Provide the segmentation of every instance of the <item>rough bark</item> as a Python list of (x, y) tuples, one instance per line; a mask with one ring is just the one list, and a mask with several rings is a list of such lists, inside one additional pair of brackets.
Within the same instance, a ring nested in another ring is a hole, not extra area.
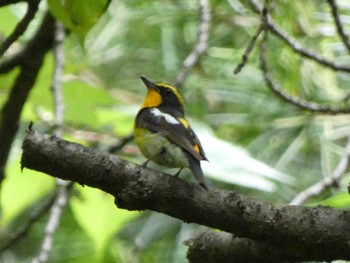
[(248, 263), (260, 263), (289, 262), (314, 261), (331, 261), (336, 258), (341, 257), (331, 250), (334, 248), (328, 248), (328, 252), (323, 251), (319, 251), (319, 253), (314, 249), (310, 252), (308, 247), (301, 249), (295, 249), (286, 247), (282, 247), (275, 244), (273, 245), (262, 242), (253, 241), (253, 240), (236, 236), (230, 233), (220, 232), (206, 231), (191, 239), (186, 241), (185, 244), (189, 247), (188, 250), (187, 257), (191, 263), (200, 263), (204, 262), (217, 263), (227, 262)]
[[(39, 134), (29, 129), (23, 144), (22, 167), (37, 170), (62, 179), (75, 181), (81, 184), (101, 189), (115, 197), (115, 202), (118, 207), (130, 210), (143, 210), (147, 209), (163, 213), (180, 219), (186, 222), (200, 224), (232, 233), (237, 237), (243, 237), (248, 239), (256, 246), (262, 245), (266, 248), (273, 248), (278, 253), (297, 256), (285, 260), (294, 260), (298, 261), (311, 260), (350, 259), (350, 211), (339, 210), (327, 207), (308, 207), (275, 205), (254, 199), (245, 197), (237, 193), (216, 189), (207, 191), (195, 183), (190, 183), (178, 178), (137, 165), (108, 154), (75, 143), (71, 143), (57, 138)], [(231, 245), (231, 239), (227, 240), (227, 246)]]

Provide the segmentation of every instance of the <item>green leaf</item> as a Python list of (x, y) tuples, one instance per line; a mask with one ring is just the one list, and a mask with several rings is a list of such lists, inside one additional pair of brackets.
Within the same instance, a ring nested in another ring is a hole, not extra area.
[(346, 208), (350, 207), (350, 197), (349, 193), (345, 192), (343, 192), (336, 195), (321, 201), (321, 202), (310, 203), (311, 206), (316, 205), (314, 206), (319, 205), (328, 206), (336, 208)]
[(8, 164), (6, 170), (7, 177), (4, 181), (2, 187), (1, 196), (2, 218), (1, 225), (6, 225), (9, 221), (15, 217), (21, 212), (29, 205), (33, 203), (39, 199), (53, 189), (55, 181), (51, 178), (41, 173), (31, 170), (24, 169), (21, 173), (20, 160), (19, 158), (13, 162)]
[[(13, 32), (13, 30), (15, 26), (19, 19), (16, 16), (12, 11), (9, 5), (6, 7), (0, 8), (0, 18), (1, 16), (0, 23), (0, 36), (3, 34), (8, 35)], [(1, 36), (0, 39), (1, 41)]]
[(77, 221), (80, 225), (92, 239), (95, 243), (96, 255), (97, 259), (102, 262), (106, 246), (114, 234), (123, 227), (126, 222), (138, 215), (138, 212), (131, 212), (117, 208), (114, 204), (114, 200), (112, 196), (93, 188), (77, 186), (79, 190), (79, 197), (76, 196), (70, 199), (70, 203), (72, 210)]
[(137, 113), (138, 108), (131, 106), (122, 106), (115, 109), (115, 107), (111, 108), (101, 108), (96, 111), (97, 119), (97, 124), (99, 127), (108, 126), (108, 125), (112, 127), (115, 134), (119, 136), (125, 136), (129, 134), (133, 131), (134, 119)]
[(86, 125), (90, 127), (98, 129), (99, 127), (95, 121), (96, 119), (96, 110), (100, 107), (104, 107), (112, 105), (115, 103), (114, 99), (110, 97), (106, 90), (88, 84), (81, 81), (70, 81), (63, 84), (64, 100), (66, 106), (65, 117), (66, 122), (69, 122), (75, 124)]
[(50, 0), (47, 1), (50, 11), (56, 19), (63, 23), (67, 28), (72, 29), (73, 29), (73, 24), (63, 5), (64, 1)]
[(32, 90), (29, 96), (29, 102), (30, 100), (33, 104), (35, 106), (39, 105), (43, 107), (48, 110), (52, 110), (53, 106), (52, 91), (51, 93), (50, 87), (52, 75), (53, 63), (53, 58), (51, 54), (48, 54), (45, 58), (45, 60), (35, 84), (35, 86)]
[(86, 36), (89, 31), (97, 22), (109, 6), (110, 0), (98, 0), (94, 1), (74, 0), (59, 1), (55, 0), (48, 0), (48, 3), (50, 10), (55, 17), (60, 21), (68, 28), (78, 35), (79, 38), (82, 44)]

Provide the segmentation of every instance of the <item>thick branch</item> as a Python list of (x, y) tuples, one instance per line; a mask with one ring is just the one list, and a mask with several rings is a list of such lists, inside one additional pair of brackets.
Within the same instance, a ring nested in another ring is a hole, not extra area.
[(43, 21), (36, 34), (23, 51), (22, 53), (22, 59), (20, 65), (20, 72), (13, 86), (6, 102), (0, 112), (0, 139), (1, 143), (0, 152), (0, 184), (4, 177), (5, 164), (14, 138), (17, 133), (20, 115), (25, 102), (31, 89), (34, 85), (45, 56), (46, 52), (48, 52), (52, 46), (54, 27), (54, 19), (48, 12), (44, 17)]
[[(191, 263), (199, 263), (203, 262), (220, 263), (225, 259), (225, 262), (271, 262), (287, 262), (304, 260), (308, 258), (307, 251), (283, 250), (277, 247), (258, 242), (253, 241), (249, 239), (237, 237), (229, 233), (223, 232), (219, 232), (207, 231), (185, 242), (185, 244), (189, 246), (187, 257)], [(324, 260), (324, 256), (321, 258)]]
[(100, 189), (114, 196), (118, 207), (130, 210), (142, 210), (147, 209), (161, 212), (188, 222), (193, 222), (233, 233), (237, 236), (244, 237), (270, 245), (274, 245), (280, 249), (294, 251), (305, 250), (316, 259), (327, 258), (330, 254), (338, 259), (350, 259), (349, 241), (350, 237), (350, 211), (337, 210), (327, 207), (314, 207), (286, 206), (274, 205), (253, 199), (247, 198), (229, 191), (217, 190), (206, 191), (197, 184), (189, 183), (169, 175), (139, 166), (118, 158), (75, 143), (71, 143), (60, 139), (39, 134), (33, 131), (28, 131), (23, 144), (22, 167), (37, 170), (62, 179), (69, 180)]
[(31, 89), (34, 85), (45, 56), (46, 52), (50, 50), (53, 41), (54, 23), (53, 17), (48, 12), (43, 20), (43, 21), (36, 34), (24, 50), (22, 54), (21, 70), (11, 90), (9, 97), (0, 112), (0, 139), (1, 143), (0, 152), (0, 184), (5, 176), (4, 172), (7, 159), (14, 138), (17, 132), (19, 119), (25, 102)]
[(312, 261), (331, 261), (337, 257), (330, 247), (328, 251), (322, 251), (320, 254), (313, 250), (311, 252), (307, 247), (296, 250), (287, 248), (283, 250), (277, 245), (269, 245), (265, 243), (253, 241), (246, 238), (237, 237), (232, 234), (224, 232), (220, 232), (206, 231), (193, 238), (190, 239), (184, 242), (189, 247), (187, 257), (191, 263), (199, 263), (203, 262), (220, 263), (225, 259), (225, 262), (256, 262), (254, 263), (263, 262), (289, 262)]
[(54, 34), (54, 24), (55, 20), (48, 11), (45, 15), (41, 24), (33, 38), (29, 41), (23, 49), (17, 53), (7, 58), (0, 62), (0, 74), (4, 74), (7, 73), (17, 66), (24, 67), (35, 67), (41, 63), (44, 56), (48, 50), (50, 50), (53, 44)]

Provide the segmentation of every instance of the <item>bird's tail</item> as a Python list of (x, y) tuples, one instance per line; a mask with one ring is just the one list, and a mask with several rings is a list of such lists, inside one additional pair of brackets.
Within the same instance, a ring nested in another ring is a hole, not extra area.
[(189, 164), (189, 168), (192, 172), (195, 178), (199, 183), (201, 186), (207, 190), (209, 190), (209, 187), (205, 180), (200, 164), (200, 161), (194, 158), (194, 157), (190, 155), (188, 156)]

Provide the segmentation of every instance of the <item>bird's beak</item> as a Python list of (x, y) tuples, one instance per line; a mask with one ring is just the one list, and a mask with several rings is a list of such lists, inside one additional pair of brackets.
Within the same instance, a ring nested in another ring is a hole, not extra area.
[(147, 79), (146, 77), (142, 76), (140, 77), (141, 79), (144, 83), (148, 89), (156, 89), (156, 84), (153, 82)]

